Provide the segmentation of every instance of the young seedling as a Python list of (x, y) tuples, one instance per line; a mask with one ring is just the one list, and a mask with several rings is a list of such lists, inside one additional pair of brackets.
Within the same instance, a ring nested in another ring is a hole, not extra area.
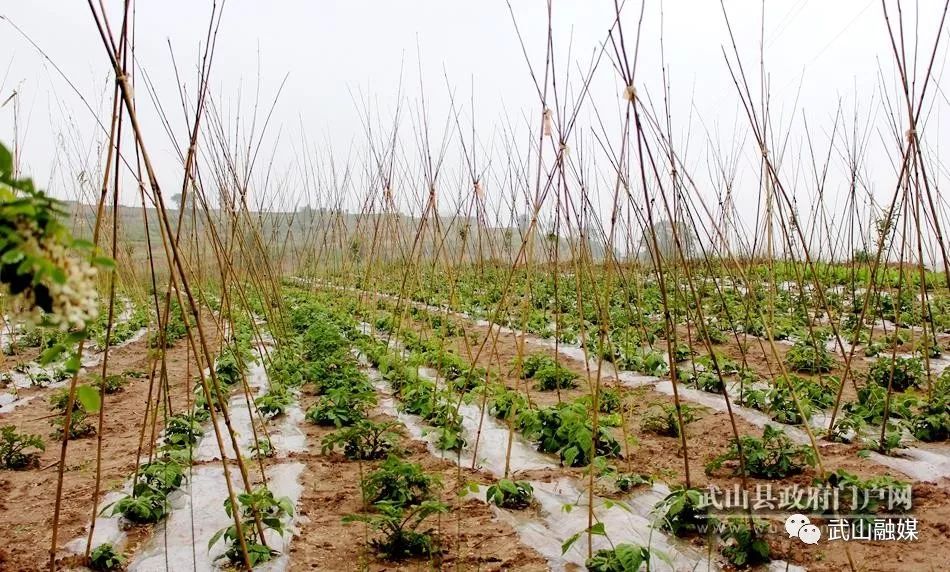
[[(238, 495), (238, 508), (241, 528), (251, 567), (270, 560), (280, 552), (266, 546), (259, 536), (256, 524), (255, 512), (265, 529), (273, 530), (279, 535), (283, 535), (285, 521), (295, 513), (292, 501), (286, 497), (277, 499), (269, 489), (262, 486), (251, 492)], [(243, 565), (243, 555), (236, 525), (233, 524), (216, 532), (209, 541), (208, 546), (209, 551), (216, 544), (223, 539), (227, 547), (224, 553), (215, 559), (225, 559), (235, 566)], [(229, 497), (223, 504), (229, 518), (234, 518), (234, 506)]]
[(378, 512), (371, 514), (354, 514), (345, 516), (342, 522), (363, 522), (383, 534), (383, 538), (371, 540), (371, 545), (385, 558), (396, 561), (414, 557), (430, 558), (441, 551), (438, 540), (431, 528), (420, 531), (423, 522), (430, 516), (448, 512), (450, 506), (439, 501), (427, 500), (415, 505), (403, 506), (389, 502), (378, 502), (373, 506)]
[(363, 479), (361, 486), (364, 497), (369, 504), (376, 504), (382, 502), (398, 507), (417, 504), (435, 498), (435, 494), (441, 485), (440, 481), (437, 476), (425, 473), (419, 464), (404, 461), (391, 454), (384, 463), (376, 470), (370, 473)]
[(638, 572), (643, 569), (650, 570), (650, 563), (651, 555), (648, 549), (635, 544), (619, 543), (614, 548), (597, 550), (585, 563), (588, 572)]
[(486, 501), (499, 507), (511, 509), (524, 509), (531, 505), (533, 498), (533, 487), (526, 481), (514, 481), (507, 479), (501, 479), (496, 484), (489, 486), (486, 492)]
[[(761, 439), (750, 436), (742, 436), (741, 441), (745, 472), (750, 476), (769, 479), (783, 478), (803, 472), (806, 466), (815, 466), (816, 456), (812, 448), (806, 445), (796, 446), (781, 430), (766, 424)], [(726, 462), (734, 463), (733, 474), (737, 475), (741, 473), (739, 446), (734, 438), (726, 452), (712, 459), (706, 466), (707, 475), (722, 468)]]
[(4, 426), (0, 431), (0, 468), (18, 470), (27, 468), (37, 465), (40, 452), (45, 451), (45, 444), (40, 436), (17, 432), (14, 426)]
[(672, 491), (654, 507), (653, 514), (658, 518), (658, 522), (661, 529), (680, 537), (690, 534), (704, 532), (707, 527), (714, 524), (715, 520), (708, 515), (708, 506), (704, 506), (703, 491), (697, 489), (677, 488)]
[(751, 528), (748, 519), (742, 518), (730, 518), (722, 535), (725, 544), (722, 548), (722, 554), (734, 567), (741, 568), (768, 563), (771, 559), (769, 546), (764, 536), (768, 529), (768, 523), (761, 521), (753, 521)]
[(91, 553), (89, 559), (89, 566), (93, 571), (100, 572), (110, 572), (123, 569), (127, 560), (121, 553), (116, 551), (115, 547), (110, 543), (104, 543), (95, 548)]
[(353, 426), (335, 431), (325, 436), (322, 441), (322, 452), (326, 455), (342, 445), (344, 456), (349, 460), (373, 460), (383, 458), (391, 451), (398, 436), (393, 430), (399, 425), (395, 422), (376, 423), (367, 419), (362, 419)]

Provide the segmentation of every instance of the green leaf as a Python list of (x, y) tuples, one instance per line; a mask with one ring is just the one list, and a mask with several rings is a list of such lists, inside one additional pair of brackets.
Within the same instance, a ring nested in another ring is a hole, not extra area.
[(62, 344), (56, 344), (42, 352), (38, 361), (40, 365), (44, 366), (49, 364), (56, 360), (66, 349)]
[(218, 541), (227, 529), (228, 528), (222, 528), (215, 533), (211, 538), (208, 543), (208, 549), (210, 550)]
[(282, 497), (278, 502), (278, 506), (288, 515), (294, 515), (294, 506), (292, 502), (289, 497)]
[(64, 339), (64, 343), (68, 345), (76, 344), (86, 338), (86, 331), (84, 330), (69, 332)]
[(591, 526), (588, 530), (591, 534), (604, 536), (606, 535), (605, 526), (603, 522), (598, 522)]
[(55, 266), (50, 269), (50, 276), (52, 280), (56, 283), (61, 285), (65, 284), (67, 280), (67, 276), (64, 270)]
[(13, 170), (12, 167), (13, 163), (12, 159), (12, 155), (8, 149), (4, 145), (0, 144), (0, 180), (7, 181)]
[(101, 397), (97, 389), (87, 385), (82, 385), (77, 388), (76, 393), (76, 398), (82, 405), (86, 412), (91, 413), (97, 412), (101, 405)]
[(561, 555), (563, 556), (573, 545), (580, 538), (581, 532), (577, 532), (566, 540), (562, 545), (562, 550)]
[(562, 451), (562, 457), (566, 465), (573, 466), (575, 460), (580, 453), (579, 449), (575, 446), (570, 446)]
[(91, 259), (91, 263), (95, 266), (109, 270), (114, 270), (116, 266), (115, 262), (112, 258), (108, 257), (100, 256), (96, 256)]
[(13, 264), (18, 262), (24, 258), (25, 254), (20, 250), (16, 249), (12, 249), (4, 253), (0, 260), (3, 264)]
[(70, 355), (64, 365), (65, 370), (70, 373), (73, 374), (79, 371), (81, 364), (80, 358), (78, 352), (77, 352)]
[(502, 491), (512, 495), (518, 495), (518, 490), (515, 484), (511, 480), (503, 479), (498, 482), (499, 487)]

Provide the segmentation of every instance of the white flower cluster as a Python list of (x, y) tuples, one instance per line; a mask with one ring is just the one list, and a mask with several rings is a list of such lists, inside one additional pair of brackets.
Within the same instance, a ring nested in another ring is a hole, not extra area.
[(35, 324), (40, 323), (45, 316), (48, 323), (63, 330), (75, 329), (81, 330), (98, 317), (97, 291), (95, 283), (96, 269), (89, 261), (71, 254), (62, 243), (49, 236), (40, 236), (36, 225), (20, 225), (19, 229), (24, 239), (21, 248), (27, 253), (47, 259), (55, 266), (61, 269), (66, 276), (65, 283), (58, 283), (52, 276), (46, 275), (39, 282), (48, 289), (51, 302), (51, 311), (47, 313), (39, 307), (35, 287), (31, 285), (17, 296), (22, 300), (25, 312), (24, 319)]

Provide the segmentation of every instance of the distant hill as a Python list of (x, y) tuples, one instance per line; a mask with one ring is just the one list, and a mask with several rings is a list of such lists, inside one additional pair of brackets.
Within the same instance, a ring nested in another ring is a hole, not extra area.
[[(252, 252), (255, 241), (250, 229), (256, 227), (261, 238), (260, 244), (271, 263), (279, 264), (281, 273), (291, 272), (302, 264), (332, 264), (341, 262), (343, 258), (365, 257), (374, 250), (379, 261), (397, 261), (408, 256), (420, 227), (420, 218), (400, 214), (344, 213), (305, 208), (295, 212), (248, 212), (235, 224), (218, 209), (210, 213), (221, 244), (230, 252)], [(416, 248), (425, 259), (437, 254), (448, 261), (463, 262), (490, 258), (512, 261), (522, 242), (523, 228), (483, 227), (480, 233), (475, 219), (440, 216), (437, 220), (429, 220)], [(120, 206), (118, 210), (118, 249), (120, 265), (130, 267), (132, 272), (145, 276), (148, 268), (149, 242), (159, 275), (168, 273), (157, 209)], [(183, 235), (189, 242), (188, 252), (193, 258), (196, 252), (205, 267), (215, 258), (207, 217), (200, 212), (195, 216), (190, 210), (185, 213)], [(66, 205), (73, 232), (86, 239), (92, 239), (96, 206), (70, 201)], [(534, 260), (539, 261), (550, 260), (553, 241), (535, 231)], [(108, 245), (111, 235), (111, 208), (107, 210), (100, 243)], [(560, 260), (570, 260), (572, 250), (567, 240), (560, 240)], [(592, 240), (591, 252), (596, 261), (603, 258), (604, 246)], [(169, 209), (173, 229), (177, 228), (179, 210)], [(465, 253), (459, 256), (464, 244)]]

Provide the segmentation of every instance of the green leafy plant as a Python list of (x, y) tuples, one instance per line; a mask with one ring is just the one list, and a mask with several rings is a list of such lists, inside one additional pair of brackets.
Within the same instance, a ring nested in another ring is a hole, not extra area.
[(506, 388), (504, 385), (499, 384), (492, 387), (491, 394), (491, 401), (489, 409), (490, 414), (501, 419), (510, 420), (515, 412), (524, 412), (530, 407), (527, 398), (519, 391)]
[(378, 469), (365, 476), (361, 483), (364, 498), (371, 504), (386, 503), (396, 507), (418, 504), (426, 500), (432, 499), (441, 484), (437, 476), (426, 473), (419, 464), (404, 461), (391, 454)]
[(652, 486), (653, 482), (653, 478), (648, 475), (633, 473), (620, 473), (615, 478), (615, 485), (620, 492), (628, 492), (639, 486)]
[(690, 346), (684, 343), (679, 343), (674, 349), (674, 362), (681, 362), (686, 360), (693, 356), (694, 352)]
[[(887, 398), (887, 389), (879, 384), (868, 384), (858, 390), (856, 402), (847, 402), (843, 408), (846, 415), (860, 422), (860, 424), (879, 425), (883, 423), (885, 405)], [(889, 410), (889, 419), (896, 418), (906, 420), (912, 419), (914, 415), (914, 408), (918, 403), (918, 398), (911, 394), (895, 393), (891, 395)]]
[(702, 491), (697, 489), (678, 488), (673, 490), (653, 508), (653, 514), (657, 517), (660, 528), (677, 536), (681, 536), (704, 531), (707, 526), (713, 524), (714, 520), (708, 515), (708, 507), (704, 504)]
[(393, 328), (394, 323), (394, 319), (392, 315), (388, 313), (385, 313), (378, 316), (374, 323), (376, 329), (382, 332), (391, 332)]
[(378, 367), (384, 378), (391, 386), (393, 390), (402, 397), (404, 402), (410, 401), (402, 392), (409, 387), (413, 392), (420, 393), (424, 391), (434, 391), (435, 387), (433, 383), (423, 379), (419, 376), (415, 368), (406, 366), (400, 361), (392, 357), (388, 357), (381, 360)]
[(602, 344), (600, 338), (595, 336), (587, 338), (585, 345), (590, 356), (603, 358), (605, 361), (612, 362), (620, 356), (618, 349), (609, 339), (605, 339)]
[(436, 438), (435, 443), (436, 447), (442, 450), (453, 451), (458, 451), (465, 447), (467, 441), (464, 436), (464, 431), (459, 422), (455, 424), (448, 424), (436, 428)]
[(743, 406), (759, 410), (765, 410), (768, 406), (768, 400), (767, 391), (763, 389), (752, 387), (742, 387), (737, 399), (738, 403)]
[(323, 395), (334, 389), (341, 389), (355, 393), (372, 392), (373, 388), (366, 377), (360, 370), (358, 364), (352, 355), (348, 353), (336, 353), (314, 360), (305, 363), (303, 367), (303, 378), (314, 395)]
[(440, 552), (439, 542), (431, 528), (421, 531), (420, 528), (429, 516), (448, 512), (449, 508), (445, 503), (433, 500), (427, 500), (418, 504), (407, 506), (386, 502), (378, 502), (373, 506), (378, 512), (370, 514), (356, 514), (344, 516), (343, 522), (363, 522), (383, 534), (383, 538), (371, 540), (371, 545), (384, 557), (396, 561), (419, 556), (429, 558)]
[(139, 472), (139, 483), (136, 485), (144, 484), (150, 491), (156, 491), (162, 495), (166, 495), (181, 486), (185, 479), (184, 468), (181, 463), (171, 459), (165, 458), (150, 462), (141, 466)]
[(401, 400), (399, 404), (402, 411), (420, 416), (433, 425), (436, 436), (435, 443), (438, 448), (445, 450), (459, 450), (466, 445), (461, 415), (451, 393), (437, 389), (433, 382), (419, 377), (403, 367), (393, 367), (387, 371), (387, 376), (393, 379), (392, 384), (398, 380), (398, 394)]
[[(77, 388), (69, 423), (69, 439), (76, 439), (95, 434), (96, 428), (87, 420), (88, 414), (98, 410), (99, 396), (98, 391), (88, 386), (81, 386)], [(50, 423), (54, 428), (53, 436), (58, 439), (62, 438), (63, 430), (65, 423), (69, 392), (68, 388), (62, 388), (50, 397), (51, 409), (59, 414), (50, 419)]]
[(110, 543), (103, 543), (90, 552), (89, 563), (89, 567), (96, 572), (107, 572), (124, 569), (126, 559), (121, 553), (117, 552), (114, 546)]
[(537, 389), (544, 391), (559, 389), (569, 389), (577, 386), (577, 376), (571, 371), (559, 363), (544, 365), (534, 373), (534, 377)]
[(238, 384), (247, 370), (247, 362), (251, 360), (247, 348), (228, 345), (223, 350), (215, 362), (215, 376), (219, 382), (227, 387), (232, 387)]
[(170, 347), (177, 341), (183, 338), (187, 335), (187, 328), (181, 307), (178, 303), (177, 299), (172, 298), (166, 320), (164, 324), (150, 335), (148, 342), (149, 348), (166, 348)]
[(823, 483), (820, 479), (815, 479), (815, 484), (825, 484), (837, 488), (839, 497), (839, 505), (843, 507), (862, 507), (860, 511), (866, 515), (872, 515), (884, 510), (891, 511), (902, 510), (898, 507), (889, 507), (884, 503), (879, 491), (904, 489), (910, 486), (907, 482), (885, 475), (863, 479), (843, 469), (839, 469), (829, 474)]
[(255, 444), (249, 449), (254, 458), (260, 459), (263, 458), (269, 458), (275, 456), (276, 452), (272, 443), (269, 439), (259, 438)]
[(139, 470), (138, 476), (132, 490), (132, 494), (124, 497), (113, 504), (103, 508), (104, 515), (111, 507), (111, 514), (122, 514), (127, 520), (138, 524), (153, 523), (162, 520), (169, 512), (170, 506), (167, 500), (168, 494), (181, 486), (185, 479), (184, 469), (181, 463), (167, 457), (142, 465)]
[(547, 366), (555, 365), (556, 363), (554, 359), (545, 353), (535, 353), (523, 358), (520, 365), (523, 378), (533, 378), (540, 369)]
[(714, 344), (724, 344), (727, 340), (725, 333), (720, 328), (710, 324), (706, 324), (706, 327), (702, 328), (700, 332), (699, 331), (701, 337), (708, 339), (709, 343)]
[(367, 419), (362, 419), (352, 426), (335, 431), (325, 436), (322, 440), (322, 450), (324, 455), (342, 445), (344, 456), (350, 460), (371, 460), (383, 458), (393, 449), (395, 440), (398, 436), (393, 430), (399, 425), (395, 422), (377, 423)]
[(0, 431), (0, 468), (17, 470), (27, 468), (37, 464), (40, 452), (45, 451), (45, 444), (40, 436), (17, 432), (14, 426), (4, 426)]
[[(922, 363), (919, 358), (910, 357), (906, 358), (897, 356), (892, 359), (887, 357), (878, 358), (868, 370), (868, 380), (886, 389), (890, 385), (894, 391), (902, 392), (913, 387), (920, 387), (924, 374)], [(893, 378), (891, 381), (892, 369), (893, 367)]]
[(722, 554), (733, 565), (740, 568), (768, 563), (771, 559), (769, 546), (764, 536), (768, 528), (768, 522), (754, 521), (750, 527), (748, 520), (743, 518), (730, 518), (722, 534), (725, 544), (722, 548)]
[(273, 418), (284, 414), (286, 410), (293, 402), (293, 397), (287, 388), (282, 385), (276, 384), (272, 384), (267, 393), (255, 399), (255, 403), (258, 409), (265, 418)]
[(96, 377), (95, 386), (100, 388), (105, 394), (113, 394), (123, 391), (128, 382), (124, 375), (112, 374), (114, 375), (107, 375), (104, 379), (98, 376)]
[(835, 423), (828, 435), (831, 441), (842, 443), (850, 443), (866, 424), (860, 417), (850, 413), (844, 412)]
[(30, 386), (36, 388), (44, 388), (53, 383), (53, 378), (48, 372), (44, 371), (33, 372), (32, 370), (26, 370), (30, 380)]
[(317, 425), (343, 427), (352, 425), (365, 417), (365, 412), (375, 401), (375, 393), (369, 391), (353, 390), (342, 387), (329, 389), (326, 394), (320, 397), (306, 412), (306, 419)]
[(864, 349), (864, 353), (865, 357), (875, 357), (882, 353), (885, 349), (885, 345), (879, 342), (871, 342), (866, 345)]
[(119, 500), (110, 507), (114, 508), (110, 514), (121, 514), (130, 521), (137, 524), (155, 523), (161, 520), (168, 514), (170, 507), (165, 494), (141, 482), (135, 489), (133, 493)]
[(487, 488), (486, 495), (486, 501), (502, 508), (515, 509), (524, 509), (531, 505), (533, 498), (533, 487), (526, 481), (514, 481), (507, 479), (502, 479)]
[[(145, 305), (133, 304), (130, 315), (116, 320), (113, 324), (109, 339), (110, 346), (116, 346), (131, 339), (137, 333), (148, 326), (150, 317), (149, 308)], [(89, 337), (95, 340), (96, 347), (101, 349), (105, 347), (105, 340), (107, 312), (101, 312), (99, 318), (89, 329)]]
[[(641, 429), (644, 431), (667, 437), (680, 437), (680, 431), (679, 419), (677, 415), (675, 404), (667, 404), (655, 407), (645, 414), (641, 422)], [(688, 424), (696, 420), (695, 410), (691, 407), (681, 403), (680, 410), (684, 424)]]
[(526, 415), (522, 417), (523, 430), (529, 438), (537, 438), (539, 451), (558, 454), (565, 465), (572, 466), (583, 466), (589, 464), (594, 456), (618, 457), (620, 453), (620, 445), (604, 427), (599, 427), (595, 445), (593, 426), (585, 403), (578, 401), (531, 411), (532, 415)]
[[(814, 450), (807, 446), (796, 446), (781, 430), (766, 424), (761, 439), (750, 436), (740, 436), (745, 470), (747, 475), (760, 478), (775, 479), (801, 473), (806, 466), (815, 466), (816, 456)], [(732, 473), (741, 474), (739, 447), (737, 441), (733, 439), (727, 452), (711, 460), (706, 466), (706, 472), (711, 473), (722, 468), (727, 461), (736, 463)]]
[(860, 453), (866, 455), (868, 450), (875, 450), (884, 455), (893, 455), (895, 450), (906, 447), (903, 436), (904, 428), (904, 423), (898, 420), (889, 420), (883, 438), (879, 437), (864, 439), (864, 448)]
[(724, 385), (720, 376), (711, 371), (703, 371), (698, 373), (692, 381), (697, 388), (708, 393), (722, 393)]
[(171, 449), (185, 449), (196, 444), (204, 433), (200, 424), (193, 416), (186, 414), (178, 414), (168, 418), (165, 427), (163, 434), (163, 447)]
[[(263, 527), (274, 531), (281, 536), (284, 532), (284, 523), (294, 512), (293, 502), (287, 497), (277, 499), (268, 488), (262, 486), (249, 493), (238, 494), (238, 509), (241, 528), (251, 567), (270, 560), (280, 552), (266, 546), (263, 539), (259, 537), (254, 514), (257, 514)], [(233, 524), (216, 532), (209, 541), (208, 550), (223, 539), (228, 549), (216, 559), (224, 558), (236, 566), (243, 563), (241, 544), (236, 525)], [(229, 497), (223, 504), (229, 518), (234, 518), (234, 506)]]
[(721, 353), (717, 352), (713, 355), (704, 355), (696, 358), (695, 362), (697, 366), (701, 366), (702, 371), (710, 373), (714, 375), (717, 370), (724, 376), (738, 374), (740, 369), (738, 364)]
[(284, 387), (298, 387), (303, 384), (301, 349), (294, 339), (284, 345), (272, 351), (266, 368), (268, 377), (273, 385)]
[[(772, 419), (780, 423), (795, 425), (802, 425), (811, 415), (811, 403), (799, 395), (798, 405), (797, 407), (791, 393), (794, 389), (785, 383), (778, 381), (767, 391), (768, 411)], [(803, 413), (806, 418), (802, 418)]]
[[(295, 326), (301, 325), (305, 326), (302, 338), (305, 359), (311, 361), (320, 361), (345, 350), (347, 346), (347, 341), (339, 327), (327, 316), (305, 316), (301, 312), (292, 317), (295, 322)], [(312, 307), (302, 309), (306, 311), (312, 309), (318, 314), (322, 313), (317, 309)], [(295, 321), (299, 319), (311, 321), (300, 324)]]
[(669, 366), (663, 353), (647, 348), (636, 347), (630, 354), (624, 353), (622, 358), (617, 361), (618, 365), (622, 368), (640, 372), (648, 375), (663, 376), (669, 374)]
[(481, 371), (473, 371), (471, 376), (468, 375), (471, 368), (461, 357), (442, 348), (436, 348), (423, 352), (423, 357), (424, 361), (436, 369), (442, 375), (447, 379), (451, 381), (463, 378), (467, 378), (461, 385), (470, 385), (485, 372)]
[(650, 551), (646, 548), (638, 545), (626, 543), (621, 543), (610, 549), (601, 549), (596, 551), (591, 558), (587, 559), (585, 566), (589, 572), (638, 572), (642, 569), (650, 570)]
[(823, 340), (816, 337), (810, 340), (798, 340), (786, 354), (786, 362), (792, 371), (817, 374), (830, 372), (834, 366), (835, 362), (830, 353), (825, 346)]
[(945, 441), (950, 439), (950, 402), (946, 395), (942, 396), (935, 395), (932, 399), (928, 400), (911, 421), (910, 429), (915, 438), (927, 442)]
[(600, 390), (599, 399), (599, 409), (601, 413), (615, 413), (620, 412), (623, 407), (623, 398), (621, 394), (618, 390), (610, 388), (604, 388)]

